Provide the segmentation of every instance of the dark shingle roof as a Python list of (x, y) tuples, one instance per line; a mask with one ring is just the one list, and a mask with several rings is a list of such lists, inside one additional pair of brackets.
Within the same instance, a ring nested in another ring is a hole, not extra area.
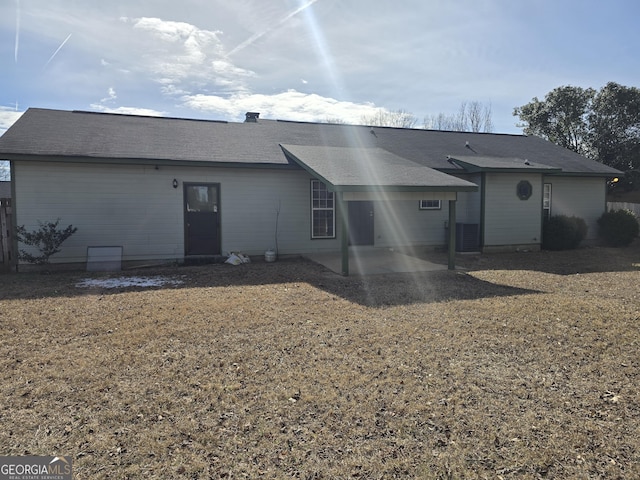
[(554, 167), (531, 161), (527, 159), (506, 157), (472, 156), (457, 155), (449, 158), (450, 163), (459, 165), (469, 171), (483, 171), (506, 172), (525, 171), (543, 173), (553, 173), (561, 170), (557, 167)]
[(287, 161), (278, 143), (322, 144), (323, 138), (332, 145), (343, 146), (358, 144), (358, 131), (364, 127), (352, 127), (306, 124), (261, 120), (257, 123), (231, 123), (214, 121), (63, 111), (39, 109), (29, 109), (0, 139), (0, 153), (9, 157), (22, 154), (32, 156), (121, 160), (149, 162), (160, 160), (176, 162), (205, 162), (256, 165), (288, 165)]
[(409, 190), (414, 189), (427, 190), (434, 187), (440, 191), (446, 189), (460, 191), (464, 190), (475, 191), (478, 187), (472, 183), (418, 164), (400, 157), (386, 150), (379, 148), (327, 147), (282, 145), (283, 150), (304, 168), (317, 177), (339, 190), (377, 187), (390, 190), (397, 189)]
[(0, 157), (8, 159), (60, 160), (91, 161), (95, 159), (117, 162), (158, 163), (162, 162), (200, 164), (204, 162), (254, 166), (292, 166), (278, 144), (323, 147), (380, 148), (418, 164), (443, 171), (455, 171), (455, 166), (448, 162), (448, 156), (507, 158), (527, 159), (531, 162), (561, 169), (563, 174), (600, 175), (618, 175), (619, 171), (538, 138), (519, 135), (453, 132), (293, 122), (260, 119), (257, 123), (233, 123), (210, 121), (35, 109), (29, 109), (0, 139)]
[(562, 169), (562, 173), (576, 173), (590, 175), (618, 175), (620, 171), (586, 158), (574, 152), (556, 145), (538, 137), (521, 135), (482, 133), (416, 130), (373, 127), (378, 139), (378, 145), (404, 158), (438, 169), (446, 170), (452, 168), (446, 157), (470, 156), (478, 156), (500, 158), (520, 158), (524, 160)]

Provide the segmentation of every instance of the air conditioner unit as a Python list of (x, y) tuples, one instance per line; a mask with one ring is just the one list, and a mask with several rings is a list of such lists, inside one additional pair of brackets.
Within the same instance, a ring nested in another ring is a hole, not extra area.
[(460, 223), (456, 223), (456, 252), (475, 252), (480, 250), (480, 233), (479, 224)]

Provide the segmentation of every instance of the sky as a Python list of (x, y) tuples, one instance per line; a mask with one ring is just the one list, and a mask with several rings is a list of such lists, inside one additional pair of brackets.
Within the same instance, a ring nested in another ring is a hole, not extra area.
[(357, 124), (380, 109), (413, 113), (421, 127), (424, 117), (456, 113), (462, 102), (479, 102), (491, 108), (495, 133), (522, 133), (512, 109), (563, 85), (599, 88), (611, 80), (627, 86), (640, 86), (640, 27), (640, 1), (623, 0), (281, 0), (0, 0), (0, 135), (29, 107), (242, 121), (247, 111), (260, 112), (262, 118), (308, 121), (338, 121)]

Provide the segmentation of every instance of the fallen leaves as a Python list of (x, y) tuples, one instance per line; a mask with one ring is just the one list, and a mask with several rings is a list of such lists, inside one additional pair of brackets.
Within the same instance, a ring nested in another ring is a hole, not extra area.
[(304, 261), (232, 267), (216, 266), (145, 272), (145, 276), (182, 279), (183, 285), (77, 289), (78, 274), (34, 276), (22, 291), (15, 290), (25, 276), (12, 280), (1, 277), (0, 368), (0, 419), (11, 428), (0, 430), (0, 449), (7, 454), (64, 452), (75, 455), (74, 468), (82, 478), (257, 478), (521, 478), (640, 477), (634, 453), (640, 450), (640, 397), (637, 387), (637, 324), (639, 305), (627, 291), (639, 284), (639, 271), (570, 275), (548, 272), (539, 275), (519, 266), (506, 275), (484, 262), (479, 275), (439, 273), (343, 278)]

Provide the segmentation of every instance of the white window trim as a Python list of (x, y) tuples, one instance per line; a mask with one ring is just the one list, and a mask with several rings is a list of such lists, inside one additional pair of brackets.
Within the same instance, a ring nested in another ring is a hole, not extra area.
[(543, 183), (543, 212), (548, 212), (547, 218), (551, 218), (552, 206), (552, 183)]
[[(327, 194), (330, 194), (332, 201), (332, 207), (314, 207), (313, 200), (314, 202), (314, 192), (316, 185), (323, 185), (326, 189), (326, 185), (322, 182), (313, 178), (311, 181), (311, 190), (310, 194), (311, 198), (311, 239), (332, 239), (336, 238), (336, 223), (335, 200), (335, 193), (330, 191), (327, 188)], [(314, 235), (314, 219), (316, 211), (332, 211), (332, 229), (333, 235)]]
[[(442, 207), (442, 201), (440, 200), (420, 200), (419, 205), (419, 209), (422, 210), (440, 210)], [(425, 206), (427, 202), (437, 202), (437, 206)]]

